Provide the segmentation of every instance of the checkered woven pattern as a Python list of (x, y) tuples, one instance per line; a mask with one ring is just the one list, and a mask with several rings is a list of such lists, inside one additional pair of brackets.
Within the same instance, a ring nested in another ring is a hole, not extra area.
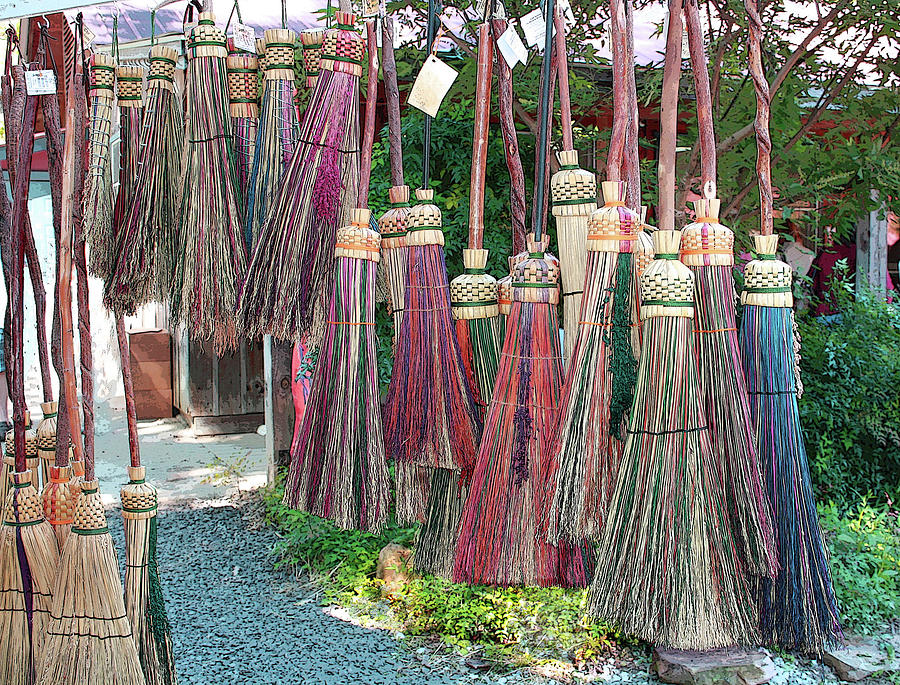
[(188, 38), (188, 58), (207, 56), (226, 58), (227, 54), (226, 45), (226, 36), (224, 30), (215, 25), (215, 15), (209, 11), (200, 14), (199, 23), (190, 30)]
[(256, 42), (258, 65), (259, 72), (264, 72), (266, 68), (265, 49), (266, 51), (266, 42), (264, 38), (257, 38)]
[[(26, 458), (34, 458), (38, 456), (38, 441), (36, 431), (31, 427), (30, 418), (26, 411), (25, 449)], [(10, 429), (7, 433), (5, 441), (5, 450), (7, 455), (14, 456), (14, 430)]]
[(41, 495), (44, 516), (47, 521), (54, 525), (68, 524), (72, 523), (74, 517), (75, 497), (69, 487), (70, 473), (70, 467), (50, 466), (50, 482), (46, 484)]
[(98, 480), (83, 482), (81, 488), (83, 496), (78, 498), (74, 515), (73, 528), (87, 531), (103, 529), (107, 526), (103, 503), (98, 488)]
[(321, 29), (317, 28), (313, 28), (301, 31), (302, 55), (307, 87), (314, 87), (320, 71), (320, 63), (325, 32)]
[(638, 213), (624, 205), (625, 189), (625, 182), (616, 182), (604, 181), (602, 187), (605, 204), (591, 214), (588, 223), (587, 250), (605, 252), (630, 252), (634, 251), (640, 220)]
[(636, 247), (634, 254), (635, 266), (635, 272), (638, 278), (654, 259), (653, 241), (650, 232), (643, 229), (638, 232)]
[(233, 102), (246, 102), (247, 100), (258, 101), (258, 57), (251, 55), (230, 55), (226, 60), (229, 98)]
[(177, 54), (174, 49), (164, 46), (152, 46), (150, 53), (150, 64), (148, 74), (147, 86), (148, 90), (155, 88), (164, 88), (170, 90), (174, 90), (174, 78), (176, 66)]
[(129, 474), (130, 482), (123, 486), (120, 492), (122, 507), (123, 518), (131, 520), (147, 519), (155, 516), (158, 505), (158, 495), (155, 487), (145, 481), (145, 469), (141, 467), (129, 467)]
[(680, 231), (667, 231), (657, 230), (652, 234), (653, 248), (656, 258), (646, 268), (640, 278), (641, 296), (641, 320), (656, 316), (670, 316), (693, 317), (694, 277), (690, 269), (678, 260), (678, 253), (681, 236)]
[[(551, 179), (551, 196), (553, 204), (553, 214), (557, 216), (575, 213), (581, 214), (596, 208), (596, 178), (594, 174), (578, 167), (577, 151), (568, 150), (557, 153), (561, 168)], [(582, 204), (594, 205), (590, 210), (583, 209)]]
[(528, 252), (525, 259), (518, 262), (515, 267), (512, 280), (512, 297), (514, 301), (525, 302), (559, 304), (559, 291), (558, 286), (560, 275), (560, 262), (554, 255), (547, 253), (546, 249), (549, 245), (549, 236), (544, 236), (539, 244), (530, 234), (527, 240)]
[(112, 100), (114, 96), (115, 73), (116, 61), (110, 56), (99, 53), (95, 53), (92, 58), (90, 68), (90, 83), (89, 96), (94, 97), (106, 98)]
[(444, 245), (444, 237), (442, 229), (442, 212), (433, 202), (433, 189), (416, 189), (415, 194), (417, 203), (410, 209), (407, 226), (407, 245), (412, 246), (430, 245), (431, 244)]
[(751, 261), (746, 265), (744, 289), (741, 294), (742, 303), (761, 306), (793, 307), (792, 289), (793, 273), (789, 265), (775, 258), (778, 241), (778, 235), (753, 236), (753, 238), (758, 258)]
[(380, 252), (381, 238), (379, 233), (371, 229), (369, 224), (370, 218), (370, 210), (357, 208), (351, 211), (351, 223), (338, 229), (336, 236), (335, 256), (369, 260), (377, 263), (380, 259)]
[(325, 34), (320, 62), (320, 69), (347, 73), (352, 75), (361, 76), (366, 47), (365, 41), (357, 31), (340, 27), (342, 26), (353, 26), (356, 21), (355, 15), (348, 13), (336, 12), (338, 28), (328, 29)]
[(690, 266), (719, 265), (726, 266), (734, 264), (734, 236), (731, 230), (718, 222), (717, 217), (708, 216), (707, 201), (700, 201), (695, 204), (697, 216), (702, 221), (697, 221), (688, 225), (683, 229), (681, 245), (681, 261)]
[(406, 235), (410, 211), (409, 202), (409, 186), (394, 186), (389, 189), (389, 200), (392, 206), (379, 218), (379, 229), (382, 239), (382, 247), (387, 248), (406, 247)]
[(32, 480), (32, 475), (30, 471), (19, 473), (15, 472), (10, 474), (11, 486), (7, 496), (7, 505), (11, 502), (13, 496), (16, 496), (17, 506), (15, 512), (10, 505), (5, 507), (5, 522), (10, 523), (29, 523), (44, 520), (42, 499)]

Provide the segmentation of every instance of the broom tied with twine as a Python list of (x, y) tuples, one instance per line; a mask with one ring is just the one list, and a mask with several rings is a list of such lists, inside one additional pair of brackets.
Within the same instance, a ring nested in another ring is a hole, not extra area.
[(775, 257), (778, 238), (773, 233), (773, 196), (771, 183), (769, 121), (770, 93), (762, 63), (763, 26), (756, 0), (745, 0), (750, 32), (749, 61), (757, 99), (755, 127), (757, 143), (757, 175), (759, 183), (761, 235), (754, 237), (757, 258), (746, 265), (740, 343), (750, 403), (751, 424), (755, 429), (766, 493), (773, 511), (779, 569), (774, 579), (761, 578), (758, 590), (760, 632), (764, 643), (818, 655), (843, 637), (824, 541), (814, 500), (797, 401), (802, 388), (799, 376), (799, 345), (793, 317), (792, 268)]
[(215, 23), (214, 13), (201, 13), (199, 23), (190, 30), (187, 37), (188, 60), (185, 95), (187, 152), (182, 189), (180, 251), (174, 280), (173, 313), (177, 321), (186, 325), (193, 339), (211, 340), (217, 353), (232, 349), (237, 345), (237, 329), (235, 315), (240, 285), (247, 270), (247, 257), (243, 234), (242, 199), (238, 183), (233, 144), (233, 131), (228, 101), (225, 34)]
[[(184, 129), (181, 105), (174, 83), (177, 54), (174, 49), (163, 46), (153, 46), (150, 51), (146, 103), (138, 144), (130, 153), (136, 164), (130, 197), (118, 228), (117, 241), (117, 258), (114, 270), (107, 282), (104, 299), (109, 308), (124, 315), (134, 313), (138, 307), (153, 300), (166, 302), (171, 294), (179, 243), (179, 203)], [(124, 104), (133, 103), (137, 100), (126, 100)]]
[(314, 89), (317, 83), (320, 72), (320, 63), (325, 33), (323, 29), (317, 27), (302, 30), (300, 36), (302, 55), (302, 62), (304, 69), (304, 75), (307, 88)]
[(346, 224), (358, 194), (359, 170), (359, 83), (366, 44), (354, 27), (357, 18), (351, 12), (339, 11), (336, 15), (336, 27), (326, 30), (320, 62), (320, 73), (303, 118), (296, 150), (282, 177), (280, 187), (272, 200), (267, 218), (260, 228), (240, 298), (238, 313), (241, 328), (249, 337), (268, 334), (279, 340), (292, 341), (304, 339), (313, 344), (321, 338), (325, 319), (325, 294), (331, 292), (334, 273), (334, 247), (337, 228)]
[(249, 197), (249, 186), (259, 124), (259, 107), (258, 84), (259, 71), (257, 55), (236, 51), (230, 51), (226, 59), (229, 100), (229, 107), (234, 133), (234, 148), (239, 188), (246, 204)]
[(366, 23), (369, 52), (367, 102), (357, 209), (351, 213), (351, 223), (337, 231), (334, 287), (328, 311), (325, 335), (321, 345), (299, 438), (296, 442), (284, 496), (285, 504), (332, 520), (341, 528), (380, 532), (388, 517), (390, 486), (381, 421), (375, 333), (375, 284), (381, 237), (370, 226), (370, 213), (367, 209), (371, 153), (374, 136), (377, 93), (377, 69), (374, 20)]

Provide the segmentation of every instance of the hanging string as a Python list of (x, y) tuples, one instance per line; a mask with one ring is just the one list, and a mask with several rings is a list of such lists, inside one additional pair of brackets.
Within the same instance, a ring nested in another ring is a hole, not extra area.
[(43, 59), (42, 68), (47, 69), (49, 60), (49, 68), (53, 71), (55, 79), (57, 76), (57, 68), (54, 55), (50, 47), (50, 41), (53, 40), (49, 30), (49, 21), (44, 17), (46, 23), (40, 26), (39, 40), (43, 48)]
[[(435, 27), (437, 16), (441, 9), (439, 5), (440, 0), (428, 0), (428, 9), (426, 29), (426, 51), (429, 56), (432, 55), (436, 45), (435, 38)], [(430, 175), (430, 155), (431, 139), (432, 117), (426, 114), (425, 117), (424, 134), (423, 173), (423, 188), (427, 189), (429, 187)]]
[(282, 29), (287, 29), (287, 19), (286, 0), (281, 0), (282, 24)]
[[(76, 17), (75, 25), (76, 29), (75, 34), (75, 43), (80, 49), (80, 56), (82, 64), (82, 79), (85, 94), (89, 92), (89, 72), (85, 48), (84, 33), (83, 15), (80, 11)], [(73, 61), (73, 81), (77, 74), (77, 70), (76, 66), (78, 61), (77, 56)]]
[(239, 24), (243, 24), (241, 13), (239, 6), (238, 0), (234, 0), (225, 28), (225, 32), (227, 33), (229, 29), (231, 21), (236, 13), (237, 19)]
[[(545, 40), (542, 66), (541, 101), (541, 109), (539, 127), (539, 138), (536, 164), (539, 170), (545, 170), (547, 165), (547, 144), (551, 106), (550, 99), (550, 84), (552, 61), (553, 35), (554, 0), (545, 0), (543, 9), (545, 21)], [(546, 199), (544, 188), (545, 183), (537, 183), (535, 190), (534, 237), (535, 243), (540, 243), (543, 231), (543, 221)]]
[(151, 10), (151, 32), (150, 43), (151, 47), (155, 45), (155, 28), (156, 10), (155, 8)]
[(112, 43), (111, 50), (113, 58), (117, 65), (119, 62), (119, 51), (118, 28), (118, 13), (113, 16)]

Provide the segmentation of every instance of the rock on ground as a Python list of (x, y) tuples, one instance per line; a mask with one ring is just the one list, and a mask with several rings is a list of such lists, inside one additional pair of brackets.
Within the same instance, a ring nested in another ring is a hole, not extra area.
[(775, 667), (769, 655), (759, 650), (747, 650), (734, 648), (704, 651), (672, 650), (657, 649), (654, 653), (654, 669), (663, 682), (684, 685), (761, 685), (770, 681), (775, 676)]
[(871, 677), (876, 674), (885, 678), (900, 673), (900, 636), (889, 636), (883, 641), (887, 644), (879, 645), (874, 639), (848, 636), (844, 646), (826, 651), (823, 661), (831, 667), (842, 681), (857, 682)]

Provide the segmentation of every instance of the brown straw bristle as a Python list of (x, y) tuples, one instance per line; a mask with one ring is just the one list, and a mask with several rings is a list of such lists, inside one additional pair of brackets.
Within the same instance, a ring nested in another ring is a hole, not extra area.
[(49, 620), (53, 586), (59, 560), (57, 541), (52, 528), (44, 519), (41, 498), (31, 481), (31, 472), (12, 473), (12, 486), (6, 501), (5, 511), (0, 529), (0, 682), (12, 685), (31, 685), (35, 683), (45, 644), (45, 635)]
[(116, 552), (109, 532), (97, 481), (85, 482), (76, 506), (73, 526), (62, 552), (53, 592), (53, 599), (39, 681), (43, 685), (68, 685), (72, 683), (107, 683), (111, 685), (146, 685), (128, 618), (125, 611)]

